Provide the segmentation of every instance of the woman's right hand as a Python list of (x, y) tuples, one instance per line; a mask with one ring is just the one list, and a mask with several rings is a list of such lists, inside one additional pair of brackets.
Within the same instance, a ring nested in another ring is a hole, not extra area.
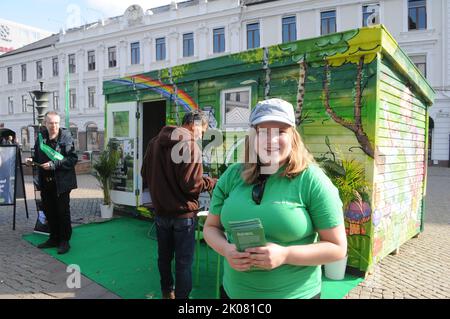
[(238, 271), (246, 271), (250, 268), (252, 264), (252, 260), (250, 258), (250, 253), (244, 252), (238, 252), (235, 245), (234, 244), (230, 244), (228, 243), (226, 248), (224, 252), (224, 256), (227, 260), (230, 266), (234, 269)]

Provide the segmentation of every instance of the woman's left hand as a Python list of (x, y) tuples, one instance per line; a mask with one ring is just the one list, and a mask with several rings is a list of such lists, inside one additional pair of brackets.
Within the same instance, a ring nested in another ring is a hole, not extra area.
[(266, 246), (249, 248), (244, 251), (251, 253), (250, 258), (252, 261), (252, 265), (253, 265), (259, 268), (266, 269), (270, 270), (278, 267), (284, 264), (287, 256), (288, 250), (287, 248), (273, 243), (267, 243)]

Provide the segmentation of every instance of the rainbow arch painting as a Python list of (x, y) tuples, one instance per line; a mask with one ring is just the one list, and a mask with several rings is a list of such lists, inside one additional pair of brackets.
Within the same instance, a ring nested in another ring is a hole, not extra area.
[(137, 75), (133, 76), (130, 76), (119, 79), (112, 80), (112, 82), (119, 83), (125, 85), (131, 86), (135, 85), (139, 89), (149, 89), (173, 101), (177, 104), (182, 106), (186, 111), (190, 111), (199, 109), (197, 104), (189, 94), (182, 90), (178, 89), (176, 94), (173, 86), (165, 84), (158, 80), (152, 79), (151, 77), (142, 75)]

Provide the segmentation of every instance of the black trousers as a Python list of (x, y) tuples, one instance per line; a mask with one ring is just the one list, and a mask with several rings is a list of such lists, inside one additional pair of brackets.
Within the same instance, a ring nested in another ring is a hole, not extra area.
[(57, 242), (66, 241), (70, 240), (72, 233), (70, 210), (70, 192), (63, 193), (58, 196), (57, 194), (55, 182), (48, 182), (43, 185), (41, 192), (42, 203), (45, 215), (49, 225), (50, 231), (50, 239)]

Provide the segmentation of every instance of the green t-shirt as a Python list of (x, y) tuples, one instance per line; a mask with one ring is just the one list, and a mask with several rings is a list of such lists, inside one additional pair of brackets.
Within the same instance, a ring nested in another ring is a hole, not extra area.
[[(241, 176), (242, 164), (233, 164), (225, 172), (219, 180), (214, 190), (210, 207), (210, 214), (219, 215), (226, 232), (229, 232), (228, 222), (259, 218), (263, 225), (267, 242), (275, 243), (282, 246), (305, 245), (317, 242), (318, 238), (317, 230), (328, 229), (343, 224), (342, 202), (339, 197), (338, 191), (321, 169), (315, 165), (311, 165), (299, 175), (292, 179), (280, 176), (278, 172), (267, 179), (261, 205), (256, 205), (251, 196), (253, 186), (245, 183)], [(279, 299), (298, 298), (310, 298), (318, 294), (321, 290), (321, 266), (305, 266), (283, 265), (270, 271), (264, 270), (251, 270), (244, 272), (233, 270), (225, 259), (223, 283), (224, 289), (230, 298), (275, 298)]]

